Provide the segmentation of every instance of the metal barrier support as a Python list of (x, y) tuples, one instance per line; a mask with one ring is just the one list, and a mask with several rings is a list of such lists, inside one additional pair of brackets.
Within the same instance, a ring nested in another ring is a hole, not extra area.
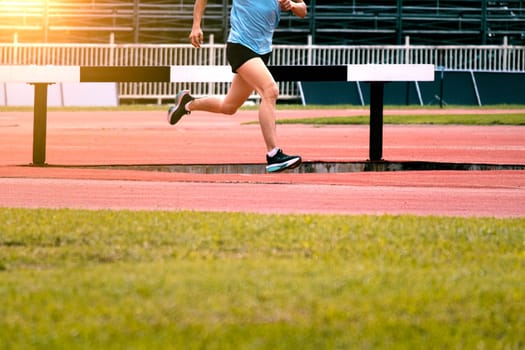
[(47, 117), (47, 99), (48, 85), (53, 83), (34, 83), (35, 94), (34, 95), (34, 109), (33, 132), (33, 164), (37, 165), (41, 165), (45, 164), (46, 152)]

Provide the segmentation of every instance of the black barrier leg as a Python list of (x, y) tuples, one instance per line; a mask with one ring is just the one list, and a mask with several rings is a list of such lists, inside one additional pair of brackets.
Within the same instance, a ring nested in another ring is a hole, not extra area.
[(49, 83), (34, 83), (35, 90), (34, 93), (34, 112), (33, 135), (33, 165), (44, 165), (46, 156), (46, 140), (47, 118), (47, 92)]
[(371, 82), (370, 99), (370, 130), (369, 151), (370, 161), (378, 161), (382, 160), (383, 132), (383, 108), (384, 86), (384, 82)]

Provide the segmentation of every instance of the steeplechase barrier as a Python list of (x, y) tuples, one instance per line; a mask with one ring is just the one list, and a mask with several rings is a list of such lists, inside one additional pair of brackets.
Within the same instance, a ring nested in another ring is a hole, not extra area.
[[(47, 92), (49, 84), (60, 83), (131, 82), (231, 82), (233, 75), (229, 66), (102, 66), (23, 65), (0, 66), (0, 82), (26, 83), (34, 85), (33, 165), (44, 165), (46, 156), (47, 102)], [(381, 161), (383, 146), (383, 116), (384, 84), (390, 82), (414, 82), (425, 81), (434, 81), (435, 67), (431, 64), (357, 64), (353, 65), (329, 65), (306, 66), (274, 65), (268, 67), (277, 82), (348, 81), (366, 82), (370, 84), (370, 124), (369, 153), (370, 161)]]

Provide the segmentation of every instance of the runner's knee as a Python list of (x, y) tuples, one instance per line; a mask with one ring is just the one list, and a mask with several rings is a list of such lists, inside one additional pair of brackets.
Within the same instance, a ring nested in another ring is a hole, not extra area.
[(262, 99), (271, 100), (276, 101), (279, 95), (279, 90), (278, 86), (275, 82), (265, 87), (260, 93)]

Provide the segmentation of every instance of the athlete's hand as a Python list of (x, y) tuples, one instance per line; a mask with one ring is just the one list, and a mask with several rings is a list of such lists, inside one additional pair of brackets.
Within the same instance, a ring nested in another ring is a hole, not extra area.
[(194, 47), (199, 48), (203, 42), (204, 37), (203, 34), (202, 30), (199, 28), (193, 28), (190, 34), (189, 38), (191, 43)]
[(294, 3), (293, 1), (289, 0), (278, 0), (281, 10), (286, 11), (291, 11), (293, 7)]
[(294, 15), (298, 17), (303, 18), (307, 15), (307, 7), (303, 0), (278, 0), (280, 7), (281, 11), (291, 11)]

